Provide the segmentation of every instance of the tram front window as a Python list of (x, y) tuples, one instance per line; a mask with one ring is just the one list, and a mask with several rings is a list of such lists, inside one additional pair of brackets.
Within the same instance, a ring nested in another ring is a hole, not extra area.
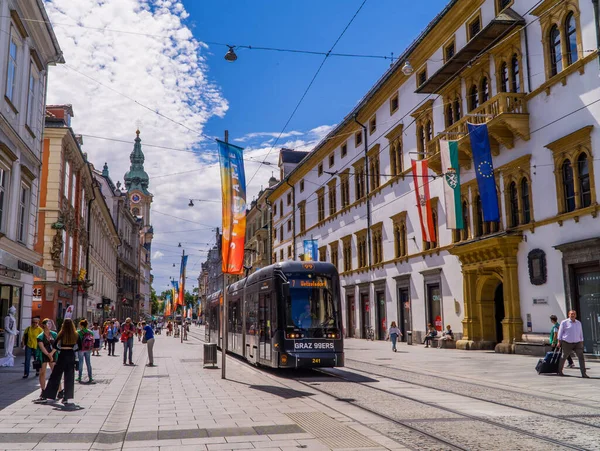
[(290, 295), (287, 301), (286, 316), (286, 326), (289, 328), (302, 329), (306, 331), (311, 331), (311, 336), (320, 336), (319, 331), (339, 328), (338, 315), (332, 295), (330, 278), (315, 276), (309, 277), (307, 275), (301, 278), (297, 277), (289, 279), (290, 287)]

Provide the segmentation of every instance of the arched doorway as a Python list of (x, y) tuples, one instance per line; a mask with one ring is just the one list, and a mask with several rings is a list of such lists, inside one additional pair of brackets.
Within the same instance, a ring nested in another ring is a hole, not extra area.
[(499, 275), (487, 273), (480, 275), (479, 284), (479, 289), (477, 294), (477, 298), (479, 302), (482, 327), (482, 336), (484, 344), (483, 348), (494, 349), (497, 344), (502, 342), (503, 338), (502, 321), (505, 316), (503, 289), (503, 285)]

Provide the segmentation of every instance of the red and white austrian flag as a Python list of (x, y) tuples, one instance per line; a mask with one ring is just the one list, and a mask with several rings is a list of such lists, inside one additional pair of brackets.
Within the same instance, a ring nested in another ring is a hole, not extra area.
[(412, 160), (412, 169), (419, 216), (422, 232), (423, 240), (429, 242), (435, 242), (436, 239), (430, 200), (428, 167), (427, 160)]

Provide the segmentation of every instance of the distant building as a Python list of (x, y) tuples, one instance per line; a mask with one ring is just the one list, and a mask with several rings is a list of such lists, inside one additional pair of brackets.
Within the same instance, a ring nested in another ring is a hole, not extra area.
[(202, 307), (202, 312), (206, 312), (206, 297), (213, 293), (223, 289), (222, 257), (221, 246), (222, 234), (218, 228), (216, 228), (215, 235), (216, 243), (208, 252), (206, 261), (201, 264), (201, 271), (199, 277), (198, 276), (199, 295)]

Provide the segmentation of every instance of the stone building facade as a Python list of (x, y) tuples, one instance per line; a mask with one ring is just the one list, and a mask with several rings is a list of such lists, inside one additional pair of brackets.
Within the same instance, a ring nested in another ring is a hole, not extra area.
[[(575, 0), (554, 1), (452, 0), (329, 135), (268, 196), (273, 205), (285, 205), (273, 214), (273, 229), (284, 226), (280, 237), (273, 234), (274, 255), (285, 260), (301, 254), (303, 238), (319, 239), (319, 257), (338, 266), (342, 285), (344, 327), (347, 337), (364, 337), (371, 326), (380, 340), (393, 320), (419, 341), (430, 322), (439, 328), (451, 324), (461, 348), (519, 352), (520, 343), (541, 341), (548, 331), (550, 314), (564, 318), (569, 309), (575, 309), (583, 323), (586, 353), (600, 354), (600, 338), (597, 325), (600, 285), (598, 195), (595, 174), (599, 170), (600, 106), (595, 102), (598, 83), (598, 21), (591, 1)], [(501, 217), (498, 223), (484, 222), (466, 122), (488, 124)], [(458, 140), (462, 210), (466, 227), (460, 231), (447, 230), (439, 142), (444, 139)], [(423, 241), (410, 160), (424, 158), (428, 160), (432, 203), (435, 241)]]

